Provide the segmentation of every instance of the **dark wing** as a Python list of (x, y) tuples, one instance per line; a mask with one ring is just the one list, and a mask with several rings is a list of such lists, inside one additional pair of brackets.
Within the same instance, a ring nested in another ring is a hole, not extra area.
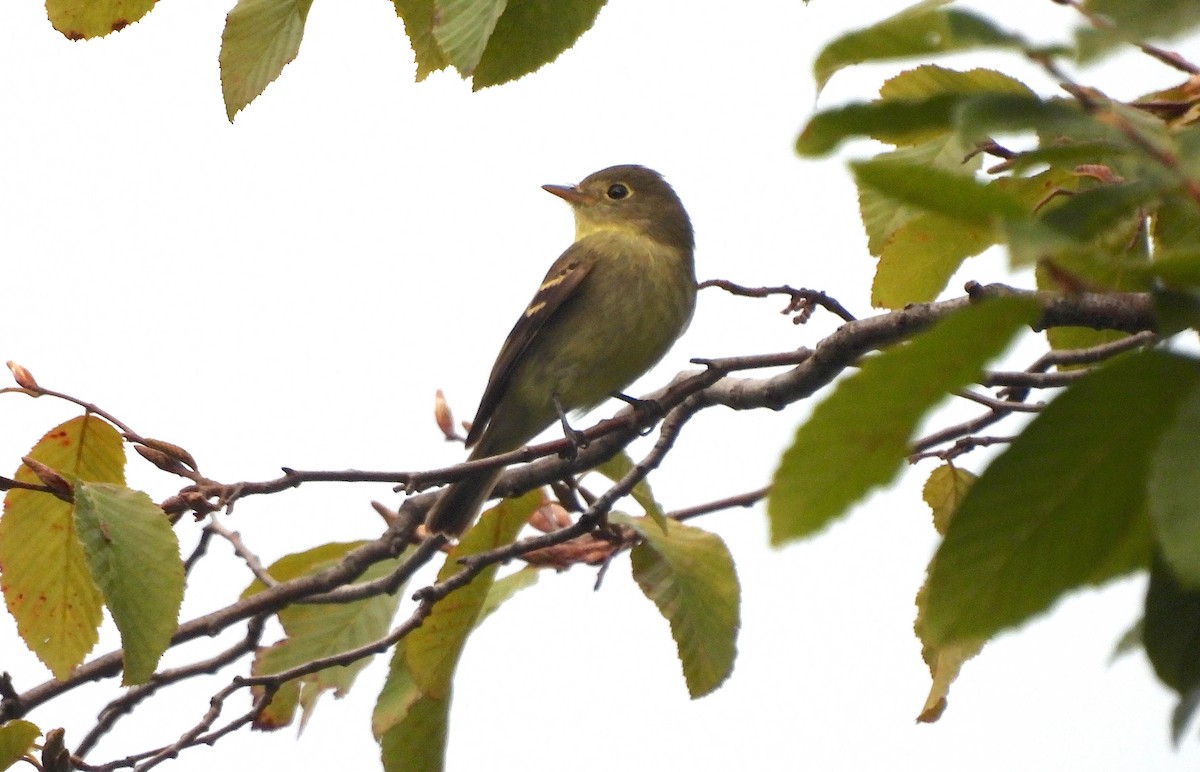
[(593, 267), (594, 262), (575, 244), (566, 251), (551, 267), (534, 297), (509, 334), (495, 362), (466, 442), (467, 447), (474, 445), (478, 440), (497, 406), (507, 390), (509, 380), (517, 362), (549, 318), (572, 296)]

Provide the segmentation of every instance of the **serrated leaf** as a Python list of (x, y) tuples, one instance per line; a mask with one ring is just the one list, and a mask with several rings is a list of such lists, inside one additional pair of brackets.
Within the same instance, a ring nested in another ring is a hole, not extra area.
[(927, 479), (922, 491), (922, 498), (931, 510), (935, 529), (940, 535), (944, 535), (951, 518), (977, 476), (971, 472), (947, 463), (934, 469)]
[(927, 213), (910, 220), (893, 233), (882, 251), (872, 287), (871, 302), (874, 307), (898, 309), (912, 303), (933, 301), (945, 289), (950, 279), (966, 258), (976, 255), (995, 243), (995, 229), (990, 226), (966, 223), (937, 214)]
[(1060, 137), (1070, 137), (1076, 140), (1098, 139), (1097, 134), (1117, 139), (1119, 134), (1098, 122), (1074, 101), (1065, 99), (1044, 99), (1031, 92), (1019, 93), (1014, 89), (1007, 92), (976, 94), (962, 101), (957, 116), (958, 129), (964, 137), (975, 138), (1001, 133), (1013, 133), (1033, 129), (1043, 136), (1058, 141)]
[(472, 75), (472, 87), (476, 90), (510, 81), (535, 71), (544, 65), (553, 61), (591, 28), (606, 0), (509, 0), (488, 40), (485, 48)]
[(478, 65), (490, 38), (509, 0), (434, 0), (433, 33), (439, 47), (450, 63), (465, 77), (470, 76)]
[(694, 699), (710, 693), (722, 684), (732, 671), (736, 654), (736, 642), (740, 621), (740, 590), (732, 556), (718, 535), (674, 521), (668, 521), (666, 533), (642, 518), (613, 515), (609, 519), (637, 530), (644, 540), (631, 550), (633, 577), (643, 592), (656, 606), (669, 623), (682, 665), (690, 696)]
[(108, 483), (81, 483), (75, 486), (74, 521), (91, 573), (120, 632), (124, 659), (123, 685), (144, 684), (153, 673), (176, 628), (183, 595), (184, 574), (177, 538), (165, 513), (144, 493)]
[(998, 219), (1023, 217), (1027, 212), (1012, 195), (998, 187), (978, 182), (968, 176), (917, 164), (884, 158), (852, 163), (851, 167), (857, 184), (861, 187), (868, 187), (903, 204), (974, 226), (984, 227), (993, 225)]
[(228, 119), (232, 121), (235, 115), (261, 94), (266, 88), (298, 54), (306, 20), (313, 0), (239, 0), (226, 17), (219, 57), (222, 91)]
[(438, 44), (433, 32), (433, 25), (435, 10), (435, 0), (393, 0), (396, 12), (403, 22), (415, 57), (417, 82), (423, 81), (428, 75), (446, 68), (450, 63)]
[(778, 545), (817, 532), (872, 489), (888, 483), (899, 473), (907, 456), (909, 439), (923, 416), (950, 393), (976, 380), (984, 364), (1004, 350), (1018, 330), (1035, 320), (1038, 312), (1036, 305), (1018, 298), (990, 300), (967, 308), (944, 319), (911, 340), (864, 361), (858, 372), (839, 382), (832, 394), (815, 408), (809, 420), (797, 430), (792, 446), (785, 452), (776, 471), (768, 500), (772, 544)]
[[(101, 594), (91, 576), (75, 527), (71, 505), (47, 493), (13, 488), (6, 493), (4, 514), (0, 519), (0, 586), (21, 638), (58, 679), (65, 679), (98, 641), (97, 631), (102, 619)], [(87, 414), (64, 423), (47, 433), (27, 455), (66, 476), (79, 480), (124, 484), (124, 457), (121, 436), (110, 424)], [(17, 480), (38, 485), (36, 477), (23, 463), (14, 476)]]
[(1196, 461), (1200, 458), (1200, 389), (1195, 389), (1183, 399), (1173, 422), (1165, 431), (1152, 455), (1147, 490), (1150, 514), (1154, 519), (1159, 547), (1170, 572), (1180, 584), (1190, 589), (1200, 589), (1200, 468)]
[(1152, 565), (1146, 597), (1142, 636), (1144, 648), (1158, 678), (1182, 697), (1196, 691), (1200, 684), (1200, 590), (1189, 588), (1179, 582), (1165, 561), (1156, 555)]
[(69, 39), (77, 40), (101, 37), (120, 30), (138, 21), (155, 6), (155, 0), (46, 0), (45, 5), (48, 17), (53, 27)]
[(813, 64), (814, 77), (819, 91), (838, 70), (856, 64), (964, 50), (985, 46), (1021, 47), (1023, 42), (1018, 37), (1002, 31), (985, 18), (966, 11), (940, 9), (948, 3), (944, 0), (934, 0), (920, 3), (874, 25), (845, 34), (825, 46)]
[[(467, 585), (454, 591), (438, 602), (423, 624), (406, 639), (406, 666), (423, 694), (442, 700), (448, 700), (452, 676), (468, 636), (477, 623), (490, 591), (498, 567), (494, 565), (484, 569)], [(438, 575), (439, 582), (463, 569), (459, 561), (463, 557), (509, 543), (544, 499), (541, 490), (534, 490), (518, 498), (505, 500), (486, 512), (449, 553)]]
[[(660, 505), (655, 499), (647, 479), (643, 478), (634, 487), (630, 494), (646, 513), (661, 529), (665, 533), (667, 528), (665, 515)], [(627, 452), (622, 451), (596, 467), (595, 471), (603, 475), (613, 482), (618, 482), (635, 467)]]
[(1129, 355), (1080, 379), (1046, 406), (973, 485), (955, 515), (931, 565), (927, 625), (929, 638), (939, 646), (986, 638), (1039, 614), (1070, 589), (1103, 581), (1147, 564), (1152, 539), (1145, 489), (1152, 451), (1171, 422), (1178, 406), (1200, 381), (1200, 368), (1190, 359), (1154, 352)]
[(13, 720), (0, 725), (0, 770), (7, 770), (24, 757), (33, 747), (35, 741), (41, 734), (40, 728), (30, 722), (22, 720)]

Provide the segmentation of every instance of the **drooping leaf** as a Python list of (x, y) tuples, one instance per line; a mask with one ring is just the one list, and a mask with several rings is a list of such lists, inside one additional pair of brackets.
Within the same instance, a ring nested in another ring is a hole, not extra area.
[(779, 544), (817, 532), (872, 489), (890, 482), (903, 467), (910, 437), (922, 417), (949, 394), (976, 379), (985, 363), (1003, 350), (1019, 329), (1036, 318), (1037, 307), (1019, 299), (1006, 299), (976, 304), (944, 319), (910, 341), (864, 361), (859, 371), (839, 383), (832, 394), (815, 408), (809, 420), (799, 428), (791, 447), (785, 452), (776, 471), (768, 502), (772, 544)]
[(393, 0), (397, 14), (402, 20), (415, 56), (417, 82), (423, 81), (429, 74), (445, 69), (450, 63), (440, 47), (433, 32), (435, 9), (435, 0)]
[(940, 535), (944, 535), (950, 519), (976, 478), (974, 473), (947, 463), (934, 469), (927, 479), (922, 491), (922, 498), (931, 510), (935, 529)]
[(1146, 482), (1153, 450), (1172, 421), (1176, 408), (1200, 381), (1200, 369), (1193, 360), (1152, 352), (1127, 356), (1082, 378), (1046, 406), (973, 485), (955, 515), (931, 565), (926, 628), (930, 640), (939, 645), (984, 639), (1039, 614), (1070, 589), (1106, 580), (1147, 564), (1152, 538), (1146, 498)]
[(1159, 548), (1174, 580), (1190, 590), (1200, 590), (1200, 478), (1200, 389), (1194, 389), (1183, 400), (1172, 424), (1167, 428), (1152, 455), (1148, 483), (1149, 511), (1154, 520)]
[(0, 770), (6, 770), (13, 766), (32, 749), (35, 741), (41, 734), (39, 728), (30, 722), (23, 720), (13, 720), (0, 725)]
[(472, 75), (472, 86), (476, 90), (510, 81), (532, 72), (552, 61), (569, 48), (586, 32), (591, 28), (606, 0), (509, 0), (488, 40), (486, 47)]
[(165, 513), (144, 493), (108, 483), (81, 483), (75, 486), (75, 525), (92, 575), (120, 633), (124, 658), (123, 685), (144, 684), (153, 673), (176, 628), (183, 596), (184, 574), (177, 538)]
[[(448, 727), (448, 716), (452, 691), (451, 684), (445, 682), (443, 695), (439, 697), (423, 693), (408, 666), (407, 639), (399, 641), (390, 664), (388, 675), (372, 715), (372, 732), (380, 742), (383, 767), (388, 772), (436, 772), (443, 769)], [(538, 570), (528, 567), (493, 582), (481, 604), (475, 626), (479, 624), (516, 593), (536, 582)], [(483, 516), (492, 517), (494, 511)]]
[[(72, 505), (44, 492), (16, 489), (6, 492), (4, 513), (0, 520), (0, 586), (21, 638), (58, 679), (65, 679), (96, 643), (102, 615), (102, 597), (90, 573), (72, 516)], [(124, 485), (124, 456), (120, 434), (110, 425), (94, 416), (86, 415), (67, 421), (45, 435), (28, 455), (70, 479)], [(14, 475), (17, 480), (33, 484), (41, 483), (23, 463)]]
[[(634, 499), (660, 528), (665, 533), (667, 528), (665, 516), (661, 507), (655, 499), (647, 479), (643, 478), (634, 487), (630, 494)], [(627, 452), (622, 451), (595, 468), (595, 470), (614, 482), (618, 482), (635, 467)]]
[(1152, 564), (1146, 598), (1142, 638), (1147, 655), (1159, 679), (1183, 697), (1200, 688), (1200, 590), (1186, 587), (1178, 581), (1164, 560), (1156, 555)]
[(372, 728), (380, 743), (382, 765), (385, 772), (442, 772), (447, 741), (450, 694), (441, 699), (424, 694), (414, 681), (406, 663), (406, 641), (401, 641), (396, 648), (385, 684), (377, 701), (372, 721)]
[(668, 519), (665, 533), (646, 519), (611, 515), (613, 521), (633, 528), (645, 539), (631, 550), (633, 577), (647, 597), (653, 601), (670, 625), (691, 697), (698, 698), (715, 690), (731, 674), (736, 654), (736, 640), (740, 622), (740, 591), (732, 557), (723, 541), (717, 535)]
[(298, 54), (306, 20), (313, 0), (239, 0), (226, 19), (219, 58), (222, 88), (228, 120), (232, 121), (235, 115), (261, 94), (264, 90)]
[(470, 76), (478, 65), (490, 38), (509, 0), (435, 0), (435, 9), (433, 17), (433, 34), (441, 50), (452, 65), (465, 77)]
[[(922, 657), (931, 673), (931, 686), (917, 719), (918, 723), (933, 723), (940, 719), (948, 704), (947, 696), (964, 663), (978, 654), (985, 644), (984, 640), (966, 641), (943, 646), (934, 642), (926, 632), (925, 625), (928, 591), (926, 581), (916, 595), (917, 618), (914, 623), (914, 631), (922, 644)], [(967, 490), (976, 478), (972, 473), (957, 468), (948, 463), (933, 470), (924, 487), (922, 497), (932, 510), (935, 529), (943, 536)]]
[(46, 0), (45, 5), (48, 17), (53, 27), (69, 39), (77, 40), (101, 37), (120, 30), (139, 20), (155, 6), (155, 0)]
[[(486, 603), (497, 569), (494, 565), (484, 569), (467, 585), (454, 591), (438, 602), (420, 628), (407, 637), (405, 662), (412, 678), (423, 694), (441, 700), (449, 699), (451, 679), (468, 636), (475, 626)], [(539, 489), (515, 499), (507, 499), (486, 512), (449, 553), (438, 575), (439, 582), (463, 569), (459, 561), (463, 557), (505, 544), (511, 541), (542, 501), (543, 495)]]
[(967, 641), (941, 646), (930, 641), (924, 630), (924, 618), (926, 611), (927, 585), (923, 585), (917, 595), (916, 601), (918, 615), (913, 628), (922, 643), (922, 657), (930, 671), (932, 684), (916, 720), (920, 723), (933, 723), (940, 719), (948, 704), (947, 697), (951, 686), (959, 674), (963, 664), (978, 654), (985, 644), (984, 640)]
[(926, 0), (872, 26), (846, 33), (825, 46), (813, 64), (814, 77), (820, 90), (839, 69), (866, 62), (888, 60), (965, 50), (985, 46), (1022, 47), (1022, 41), (1016, 36), (1003, 31), (984, 18), (971, 12), (955, 9), (944, 10), (947, 0)]

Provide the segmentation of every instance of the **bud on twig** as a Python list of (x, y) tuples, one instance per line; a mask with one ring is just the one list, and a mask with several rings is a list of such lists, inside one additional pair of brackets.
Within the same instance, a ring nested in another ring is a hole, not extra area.
[(70, 483), (55, 470), (43, 463), (29, 456), (24, 456), (22, 460), (23, 464), (57, 497), (69, 503), (73, 503), (73, 489)]
[(14, 379), (21, 388), (32, 390), (39, 390), (38, 384), (30, 372), (23, 366), (11, 360), (6, 362), (7, 366), (13, 374)]
[[(186, 465), (194, 471), (199, 472), (198, 465), (191, 454), (184, 448), (168, 442), (151, 438), (141, 438), (140, 443)], [(154, 461), (147, 456), (148, 460)]]
[(134, 449), (144, 458), (163, 471), (181, 476), (188, 477), (188, 471), (179, 460), (157, 449), (139, 444), (135, 444)]
[(446, 441), (462, 441), (463, 437), (455, 430), (453, 415), (445, 398), (444, 392), (439, 388), (435, 395), (435, 406), (434, 413), (435, 421), (439, 429), (443, 434)]

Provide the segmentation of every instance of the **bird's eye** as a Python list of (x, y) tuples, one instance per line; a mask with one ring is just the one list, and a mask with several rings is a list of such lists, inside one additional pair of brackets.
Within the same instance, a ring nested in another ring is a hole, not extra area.
[(617, 183), (609, 186), (606, 192), (607, 198), (614, 200), (620, 200), (626, 198), (629, 194), (629, 190), (627, 186), (621, 183)]

